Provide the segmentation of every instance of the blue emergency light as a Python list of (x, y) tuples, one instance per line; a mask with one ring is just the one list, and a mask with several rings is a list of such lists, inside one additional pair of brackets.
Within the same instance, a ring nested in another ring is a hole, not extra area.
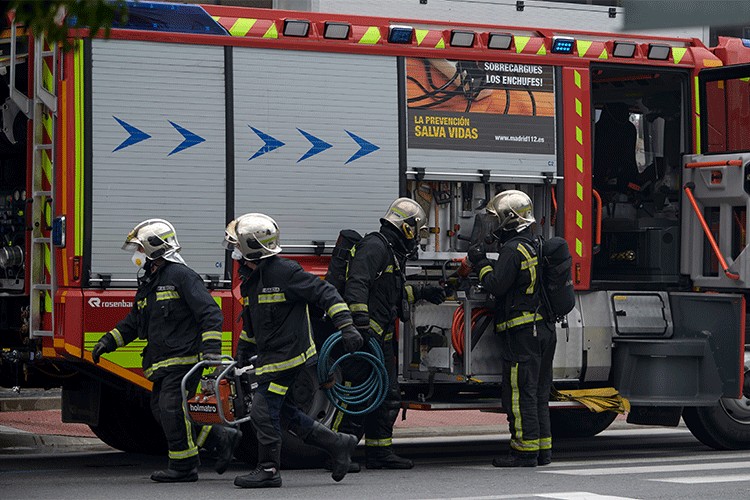
[(123, 24), (115, 20), (112, 27), (122, 29), (133, 29), (164, 32), (223, 35), (228, 35), (227, 31), (210, 16), (202, 7), (195, 5), (138, 1), (139, 2), (127, 1), (127, 19)]
[(390, 27), (389, 32), (388, 40), (390, 43), (405, 44), (411, 43), (412, 41), (414, 29), (408, 26), (397, 26), (395, 25)]
[(553, 38), (551, 50), (552, 53), (567, 54), (572, 53), (575, 39), (570, 37), (559, 37), (555, 36)]
[(743, 45), (748, 48), (750, 48), (750, 39), (747, 39), (743, 38), (742, 41)]

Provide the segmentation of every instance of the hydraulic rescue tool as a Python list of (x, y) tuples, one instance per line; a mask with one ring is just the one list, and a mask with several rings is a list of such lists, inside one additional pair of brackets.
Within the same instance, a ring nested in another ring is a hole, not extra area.
[[(181, 385), (183, 397), (183, 409), (190, 420), (197, 425), (220, 425), (237, 426), (250, 419), (251, 397), (252, 390), (258, 385), (253, 380), (255, 372), (254, 366), (238, 367), (238, 363), (228, 356), (222, 356), (221, 360), (203, 360), (198, 362), (183, 378)], [(193, 396), (187, 386), (197, 371), (213, 368), (211, 373), (202, 375), (199, 385)]]

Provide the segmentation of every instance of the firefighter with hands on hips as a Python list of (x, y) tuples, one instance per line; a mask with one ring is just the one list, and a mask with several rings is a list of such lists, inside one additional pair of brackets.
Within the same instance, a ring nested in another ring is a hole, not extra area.
[[(365, 437), (366, 465), (367, 469), (409, 469), (413, 467), (413, 461), (395, 455), (392, 447), (393, 427), (399, 411), (401, 398), (397, 375), (397, 340), (394, 335), (396, 320), (409, 321), (410, 304), (423, 299), (436, 304), (442, 303), (446, 297), (443, 287), (429, 285), (419, 286), (407, 285), (404, 273), (407, 258), (416, 258), (421, 235), (426, 228), (426, 214), (417, 202), (409, 198), (399, 198), (392, 203), (382, 218), (379, 231), (366, 234), (352, 250), (343, 296), (351, 310), (355, 326), (366, 339), (373, 338), (381, 345), (390, 385), (384, 402), (371, 413), (364, 415), (351, 415), (338, 410), (334, 418), (333, 429)], [(345, 382), (360, 384), (369, 376), (371, 367), (366, 361), (356, 360), (345, 360), (341, 365)], [(352, 471), (360, 470), (356, 462), (352, 467)]]
[(531, 228), (535, 221), (531, 199), (522, 191), (508, 190), (497, 194), (488, 204), (485, 211), (498, 219), (499, 227), (494, 234), (499, 240), (501, 245), (496, 263), (490, 262), (481, 246), (472, 246), (467, 254), (478, 274), (481, 285), (494, 296), (495, 330), (501, 339), (502, 385), (502, 403), (507, 413), (511, 437), (508, 456), (496, 457), (492, 462), (495, 467), (532, 467), (551, 463), (552, 445), (548, 402), (552, 381), (552, 366), (556, 343), (555, 325), (544, 318), (539, 278), (538, 249)]
[(232, 252), (232, 258), (240, 262), (239, 274), (242, 281), (240, 288), (244, 303), (243, 316), (244, 328), (239, 340), (236, 358), (241, 365), (251, 364), (250, 357), (258, 355), (254, 362), (258, 385), (253, 396), (251, 414), (258, 443), (258, 462), (255, 471), (235, 478), (234, 485), (245, 488), (280, 487), (282, 483), (279, 471), (283, 428), (288, 428), (306, 443), (325, 450), (331, 456), (333, 480), (340, 481), (348, 472), (358, 439), (354, 436), (334, 432), (305, 414), (285, 395), (305, 366), (317, 362), (317, 353), (310, 319), (309, 306), (315, 306), (326, 312), (337, 329), (341, 330), (343, 345), (347, 351), (354, 352), (362, 346), (362, 336), (354, 327), (349, 309), (333, 285), (306, 271), (296, 261), (280, 257), (279, 228), (273, 219), (261, 213), (248, 213), (230, 222), (225, 231), (225, 247)]
[[(215, 470), (220, 474), (225, 471), (241, 438), (241, 432), (235, 429), (218, 426), (203, 426), (196, 438), (194, 429), (184, 415), (181, 383), (184, 376), (200, 359), (219, 361), (221, 357), (221, 334), (223, 319), (221, 310), (198, 274), (188, 267), (179, 252), (181, 248), (172, 224), (162, 219), (149, 219), (138, 224), (127, 236), (122, 249), (133, 253), (132, 261), (144, 273), (138, 277), (138, 287), (131, 312), (109, 332), (102, 336), (92, 350), (93, 362), (98, 363), (101, 356), (128, 344), (137, 338), (146, 340), (147, 344), (142, 353), (144, 374), (153, 384), (151, 395), (151, 411), (161, 426), (167, 439), (169, 460), (167, 469), (154, 472), (150, 478), (157, 482), (190, 482), (198, 480), (199, 447), (217, 451)], [(195, 391), (201, 374), (196, 372), (195, 380), (187, 385)]]

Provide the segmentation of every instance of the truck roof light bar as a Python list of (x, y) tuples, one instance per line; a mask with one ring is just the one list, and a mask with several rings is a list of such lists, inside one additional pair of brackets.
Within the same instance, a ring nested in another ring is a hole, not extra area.
[(647, 57), (654, 60), (667, 60), (669, 57), (671, 51), (671, 47), (669, 45), (649, 44), (649, 47)]
[(575, 39), (571, 37), (554, 36), (553, 38), (551, 50), (552, 53), (566, 54), (570, 54), (573, 52), (573, 48), (575, 41)]
[(332, 22), (325, 22), (324, 31), (323, 35), (325, 39), (335, 39), (339, 40), (348, 39), (351, 28), (350, 24), (346, 23)]
[(284, 23), (283, 35), (287, 37), (307, 37), (309, 32), (310, 22), (306, 20), (285, 20)]
[(414, 28), (409, 26), (404, 26), (394, 25), (389, 28), (388, 43), (404, 44), (408, 44), (412, 43)]
[(473, 31), (451, 30), (450, 45), (454, 47), (473, 47), (475, 38), (475, 34)]
[(632, 42), (614, 42), (614, 45), (612, 53), (613, 57), (628, 58), (632, 58), (635, 54), (636, 44)]
[(513, 40), (513, 35), (509, 33), (490, 33), (488, 39), (488, 48), (498, 50), (506, 50), (510, 48)]

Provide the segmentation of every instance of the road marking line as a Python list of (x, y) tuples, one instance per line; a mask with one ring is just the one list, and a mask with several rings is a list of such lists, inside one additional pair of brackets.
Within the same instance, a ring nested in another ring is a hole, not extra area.
[(631, 497), (623, 497), (619, 496), (603, 495), (587, 492), (562, 492), (560, 493), (555, 493), (537, 494), (536, 496), (543, 498), (548, 498), (560, 500), (636, 500)]
[(721, 463), (699, 464), (690, 464), (655, 466), (635, 466), (631, 467), (582, 469), (560, 470), (541, 470), (540, 473), (564, 474), (568, 475), (593, 476), (631, 474), (671, 472), (705, 470), (739, 469), (750, 468), (750, 461), (743, 462)]
[(560, 500), (638, 500), (631, 497), (625, 497), (605, 495), (600, 495), (595, 493), (585, 492), (554, 492), (550, 493), (522, 494), (463, 497), (444, 497), (429, 499), (425, 500), (504, 500), (526, 498), (544, 498)]
[(750, 474), (736, 474), (734, 475), (712, 476), (705, 476), (699, 477), (695, 476), (691, 477), (677, 477), (665, 479), (646, 479), (652, 481), (686, 484), (718, 483), (723, 482), (750, 481)]
[[(618, 459), (602, 460), (594, 459), (594, 464), (598, 466), (606, 465), (625, 464), (632, 464), (635, 459), (639, 464), (650, 463), (655, 463), (676, 462), (685, 461), (683, 462), (714, 460), (730, 460), (734, 457), (739, 458), (747, 458), (747, 452), (738, 452), (734, 453), (728, 452), (719, 452), (712, 455), (689, 456), (651, 457), (639, 457), (623, 459)], [(587, 466), (592, 464), (592, 460), (586, 461), (566, 461), (554, 462), (546, 466), (545, 469), (552, 468), (582, 466)], [(658, 452), (663, 454), (663, 450), (658, 450)]]

